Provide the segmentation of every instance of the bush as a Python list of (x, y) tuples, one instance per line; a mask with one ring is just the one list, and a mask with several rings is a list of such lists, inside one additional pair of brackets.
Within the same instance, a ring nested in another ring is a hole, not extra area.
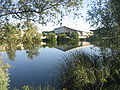
[(51, 33), (49, 34), (48, 34), (47, 38), (46, 36), (47, 41), (52, 42), (56, 42), (56, 36), (55, 38), (56, 34), (55, 33)]
[(57, 38), (57, 41), (61, 41), (62, 42), (66, 41), (66, 38), (67, 36), (64, 32), (63, 34), (59, 34)]
[(79, 40), (78, 36), (79, 38), (79, 34), (74, 32), (72, 32), (72, 34), (70, 36), (71, 39), (74, 40)]
[(108, 78), (110, 74), (109, 69), (107, 66), (102, 67), (102, 69), (98, 66), (97, 68), (98, 63), (94, 63), (92, 62), (100, 57), (94, 56), (90, 56), (87, 54), (77, 51), (75, 52), (71, 52), (68, 56), (68, 54), (63, 57), (63, 61), (58, 68), (58, 79), (59, 83), (62, 88), (67, 88), (69, 90), (96, 90), (96, 87), (98, 87), (98, 89), (97, 90), (99, 90), (100, 87), (98, 86), (102, 83), (103, 83), (107, 82), (107, 78)]

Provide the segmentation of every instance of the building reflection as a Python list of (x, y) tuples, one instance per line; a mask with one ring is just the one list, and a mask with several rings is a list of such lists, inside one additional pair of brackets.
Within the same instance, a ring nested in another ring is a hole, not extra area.
[(89, 42), (85, 42), (81, 41), (82, 42), (74, 42), (69, 44), (63, 43), (65, 44), (57, 44), (55, 48), (56, 48), (65, 52), (76, 50), (89, 46), (91, 44)]

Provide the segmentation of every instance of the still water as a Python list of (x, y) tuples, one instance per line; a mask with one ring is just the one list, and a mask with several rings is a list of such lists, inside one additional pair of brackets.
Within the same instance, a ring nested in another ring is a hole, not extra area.
[[(24, 86), (25, 85), (29, 85), (34, 86), (34, 85), (38, 86), (42, 84), (43, 85), (47, 84), (50, 85), (55, 85), (56, 81), (57, 71), (57, 67), (59, 63), (63, 56), (70, 53), (71, 52), (78, 50), (82, 50), (84, 52), (91, 53), (95, 52), (94, 53), (96, 52), (91, 50), (93, 49), (90, 48), (94, 47), (88, 43), (85, 42), (84, 44), (80, 44), (76, 47), (66, 46), (68, 45), (64, 46), (48, 47), (47, 45), (43, 47), (41, 47), (37, 50), (37, 54), (35, 55), (34, 55), (36, 51), (34, 53), (30, 54), (31, 53), (27, 51), (29, 50), (17, 50), (15, 51), (15, 55), (11, 54), (12, 55), (13, 55), (14, 60), (10, 60), (10, 55), (8, 55), (8, 52), (1, 52), (1, 56), (3, 57), (5, 63), (7, 63), (11, 65), (12, 66), (9, 70), (10, 76), (9, 74), (10, 83), (9, 81), (10, 86), (10, 90), (11, 90), (16, 87), (16, 88), (20, 88)], [(99, 54), (98, 52), (95, 54)]]

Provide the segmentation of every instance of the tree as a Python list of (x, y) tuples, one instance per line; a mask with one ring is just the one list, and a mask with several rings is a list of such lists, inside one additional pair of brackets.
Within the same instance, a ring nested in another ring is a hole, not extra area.
[(64, 32), (63, 34), (59, 34), (57, 38), (57, 41), (60, 42), (65, 42), (67, 37), (67, 36)]
[(56, 42), (56, 37), (55, 33), (51, 33), (46, 36), (48, 37), (46, 37), (49, 42)]
[(76, 14), (77, 9), (78, 11), (82, 0), (16, 0), (18, 1), (12, 0), (0, 0), (0, 19), (1, 23), (4, 23), (5, 21), (9, 22), (11, 18), (15, 19), (31, 21), (35, 21), (41, 23), (39, 24), (44, 24), (49, 21), (55, 21), (53, 20), (59, 17), (59, 16), (61, 17), (66, 14), (67, 14), (72, 11), (76, 11), (74, 12), (75, 16)]
[(120, 35), (120, 3), (119, 5), (120, 1), (118, 0), (99, 0), (95, 1), (97, 0), (92, 0), (93, 2), (91, 3), (93, 3), (90, 10), (88, 10), (88, 16), (90, 16), (86, 19), (94, 26), (98, 28), (96, 29), (99, 30), (101, 29), (101, 31), (103, 27), (104, 29), (104, 30), (100, 32), (104, 32), (101, 34), (107, 34), (108, 37), (115, 37), (115, 38), (120, 36), (119, 33)]
[(41, 37), (39, 36), (42, 36), (38, 33), (38, 29), (34, 24), (30, 23), (28, 23), (24, 26), (26, 26), (26, 30), (24, 30), (25, 33), (23, 37), (23, 43), (27, 43), (25, 44), (30, 43), (34, 43), (34, 42), (36, 39), (39, 43), (41, 41)]
[(17, 45), (20, 41), (20, 37), (18, 36), (20, 36), (20, 32), (16, 27), (15, 25), (11, 24), (6, 24), (3, 26), (2, 27), (0, 30), (0, 40), (1, 44), (7, 44), (5, 45), (12, 44), (13, 43)]
[(49, 33), (49, 31), (43, 31), (42, 34), (43, 36), (47, 36)]
[(79, 35), (80, 34), (73, 32), (72, 33), (70, 37), (72, 40), (77, 40), (78, 42), (79, 37), (78, 39)]
[(105, 47), (103, 48), (108, 48), (115, 49), (115, 53), (117, 49), (117, 51), (118, 51), (120, 47), (120, 4), (117, 3), (120, 3), (120, 1), (118, 0), (98, 0), (96, 1), (92, 0), (94, 1), (92, 7), (91, 5), (91, 9), (88, 12), (89, 17), (88, 18), (87, 20), (90, 21), (91, 24), (97, 28), (94, 32), (95, 32), (93, 40), (94, 40), (93, 44), (94, 43), (98, 46), (102, 46), (102, 48)]

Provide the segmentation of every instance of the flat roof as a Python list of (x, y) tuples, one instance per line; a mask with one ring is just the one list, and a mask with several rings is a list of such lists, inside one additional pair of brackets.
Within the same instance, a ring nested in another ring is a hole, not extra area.
[[(88, 31), (83, 31), (77, 30), (66, 26), (63, 26), (56, 28), (53, 30), (61, 28), (66, 28), (71, 29), (75, 31), (83, 32), (87, 32)], [(89, 32), (90, 32), (90, 31), (89, 30)]]

